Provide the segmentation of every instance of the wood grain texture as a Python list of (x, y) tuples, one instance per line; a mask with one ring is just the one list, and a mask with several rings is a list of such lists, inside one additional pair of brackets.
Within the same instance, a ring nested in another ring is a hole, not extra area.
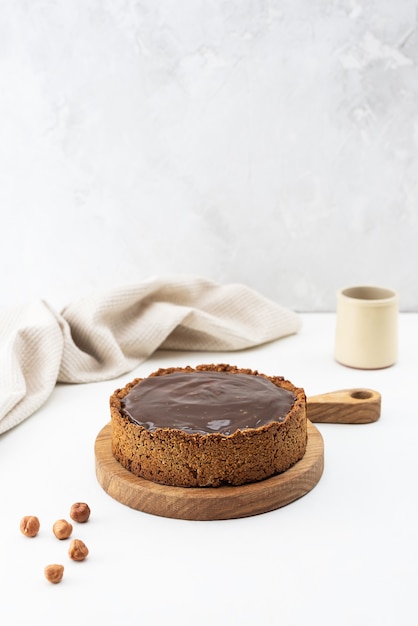
[(317, 423), (363, 424), (374, 422), (379, 419), (381, 410), (381, 397), (378, 392), (371, 389), (360, 388), (335, 391), (307, 398), (307, 414), (309, 421)]
[(100, 484), (107, 493), (117, 501), (134, 509), (159, 516), (189, 520), (216, 520), (238, 518), (264, 513), (283, 507), (308, 493), (319, 481), (323, 473), (324, 461), (324, 448), (322, 436), (316, 428), (308, 420), (308, 443), (306, 452), (302, 460), (284, 473), (259, 482), (241, 486), (232, 486), (192, 488), (171, 487), (158, 484), (136, 477), (120, 465), (112, 455), (111, 446), (111, 425), (107, 424), (98, 434), (95, 444), (96, 476)]

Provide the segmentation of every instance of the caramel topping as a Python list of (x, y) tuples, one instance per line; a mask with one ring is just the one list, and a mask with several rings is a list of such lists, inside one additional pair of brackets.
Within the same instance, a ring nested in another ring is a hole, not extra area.
[(240, 429), (258, 428), (274, 421), (280, 422), (284, 420), (296, 398), (292, 392), (277, 386), (263, 376), (211, 371), (193, 371), (191, 372), (174, 372), (166, 375), (149, 377), (142, 380), (133, 387), (121, 402), (123, 413), (132, 421), (152, 431), (158, 428), (178, 429), (190, 433), (218, 433), (229, 435)]

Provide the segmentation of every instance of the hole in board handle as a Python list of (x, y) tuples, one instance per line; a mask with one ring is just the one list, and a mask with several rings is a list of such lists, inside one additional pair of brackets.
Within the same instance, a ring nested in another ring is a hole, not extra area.
[(356, 390), (351, 393), (350, 396), (354, 399), (364, 400), (368, 399), (372, 397), (372, 393), (368, 391), (364, 390)]

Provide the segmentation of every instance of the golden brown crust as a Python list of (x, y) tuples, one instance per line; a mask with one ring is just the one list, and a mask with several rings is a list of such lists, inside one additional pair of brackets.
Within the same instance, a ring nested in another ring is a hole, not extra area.
[(277, 386), (293, 392), (296, 397), (295, 402), (284, 421), (274, 421), (261, 427), (235, 431), (231, 436), (218, 433), (202, 434), (190, 434), (178, 429), (159, 428), (151, 431), (133, 422), (123, 415), (121, 401), (141, 379), (137, 378), (129, 383), (122, 389), (117, 389), (110, 398), (110, 405), (112, 429), (112, 452), (116, 459), (127, 469), (137, 476), (162, 484), (186, 487), (219, 486), (224, 484), (237, 485), (258, 481), (285, 471), (303, 457), (307, 442), (306, 399), (304, 391), (282, 377), (272, 377), (247, 369), (242, 369), (225, 364), (211, 364), (184, 368), (176, 367), (156, 370), (151, 376), (164, 376), (174, 372), (217, 371), (263, 376)]

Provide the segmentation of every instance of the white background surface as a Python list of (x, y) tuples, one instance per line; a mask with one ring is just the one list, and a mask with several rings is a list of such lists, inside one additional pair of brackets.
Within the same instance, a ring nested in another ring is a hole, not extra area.
[(169, 273), (202, 275), (222, 283), (243, 282), (282, 304), (303, 311), (335, 310), (335, 289), (349, 284), (377, 283), (400, 290), (402, 310), (418, 310), (416, 271), (418, 264), (418, 37), (416, 0), (342, 0), (336, 3), (319, 0), (235, 0), (206, 2), (191, 0), (73, 0), (3, 0), (0, 4), (0, 197), (2, 237), (0, 307), (41, 297), (60, 307), (86, 293)]
[[(337, 364), (333, 357), (334, 314), (304, 314), (302, 329), (298, 334), (258, 348), (232, 354), (199, 354), (159, 353), (123, 379), (88, 385), (59, 385), (41, 410), (0, 438), (0, 495), (2, 503), (0, 521), (0, 623), (9, 626), (33, 626), (109, 624), (170, 624), (174, 626), (219, 625), (347, 626), (368, 624), (415, 626), (418, 620), (416, 597), (418, 566), (416, 486), (417, 414), (411, 391), (416, 385), (417, 314), (401, 315), (399, 363), (381, 371), (357, 371)], [(382, 393), (382, 413), (379, 422), (367, 425), (317, 425), (324, 439), (325, 471), (317, 486), (307, 495), (288, 506), (266, 514), (236, 520), (197, 522), (162, 518), (136, 511), (118, 503), (104, 492), (95, 478), (94, 444), (97, 434), (109, 420), (108, 398), (114, 389), (137, 375), (147, 375), (160, 366), (218, 361), (228, 362), (269, 374), (284, 374), (297, 385), (304, 386), (308, 396), (338, 389), (368, 387)], [(91, 551), (85, 563), (71, 563), (66, 556), (67, 544), (53, 538), (51, 527), (56, 518), (67, 517), (72, 501), (87, 501), (93, 513), (87, 525), (76, 526), (73, 535), (84, 540)], [(18, 529), (21, 516), (37, 514), (42, 524), (40, 534), (34, 539), (25, 538)], [(55, 587), (43, 578), (43, 567), (50, 562), (62, 562), (66, 568), (63, 582)]]

